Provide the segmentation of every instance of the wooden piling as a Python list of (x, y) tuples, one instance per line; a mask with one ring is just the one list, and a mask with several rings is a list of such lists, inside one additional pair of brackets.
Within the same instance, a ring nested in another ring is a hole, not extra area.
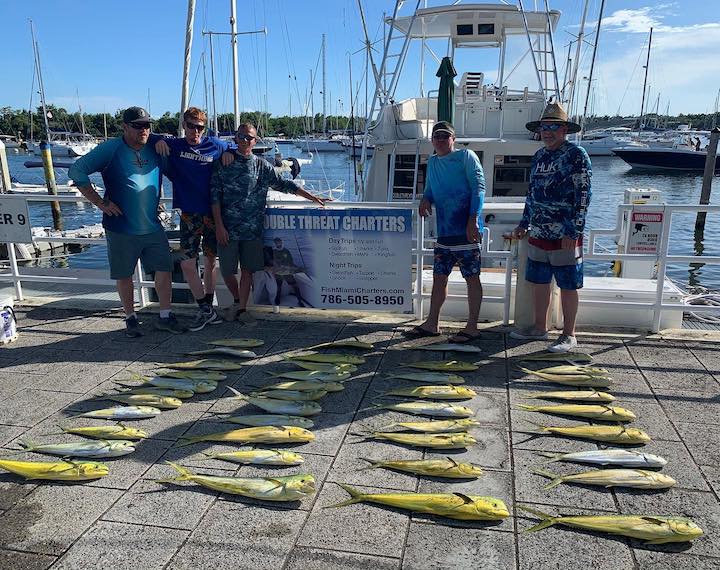
[[(47, 190), (49, 195), (57, 196), (57, 188), (52, 160), (51, 149), (52, 145), (46, 141), (42, 141), (40, 145), (42, 159)], [(51, 206), (53, 221), (53, 226), (55, 230), (64, 230), (61, 210), (59, 201), (52, 201)]]

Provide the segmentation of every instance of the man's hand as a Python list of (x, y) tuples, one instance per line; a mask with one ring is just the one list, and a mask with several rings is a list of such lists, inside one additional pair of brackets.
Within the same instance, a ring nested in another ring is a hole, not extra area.
[(329, 197), (328, 198), (324, 198), (313, 195), (311, 195), (310, 200), (311, 200), (316, 203), (322, 207), (324, 207), (326, 202), (330, 202), (334, 200), (333, 199)]
[(576, 248), (577, 246), (577, 239), (572, 238), (565, 236), (562, 239), (561, 244), (561, 248), (564, 250), (572, 250)]
[(427, 200), (423, 199), (420, 203), (418, 211), (421, 217), (426, 217), (432, 214), (432, 204)]
[(155, 145), (155, 150), (160, 156), (167, 157), (170, 153), (170, 149), (168, 145), (165, 141), (161, 139), (161, 140), (157, 141)]
[(505, 234), (502, 236), (506, 239), (522, 240), (526, 235), (528, 231), (527, 229), (519, 226), (512, 230), (509, 234)]
[(97, 206), (103, 213), (109, 216), (122, 216), (123, 212), (116, 204), (109, 200), (104, 200), (97, 205)]
[(229, 234), (224, 225), (216, 225), (216, 237), (218, 244), (223, 246), (227, 246), (229, 242)]
[(233, 163), (235, 159), (235, 153), (226, 151), (221, 155), (221, 162), (222, 166), (226, 167)]
[(480, 240), (480, 233), (478, 228), (476, 219), (472, 218), (474, 219), (469, 220), (466, 227), (466, 237), (470, 243), (478, 243)]

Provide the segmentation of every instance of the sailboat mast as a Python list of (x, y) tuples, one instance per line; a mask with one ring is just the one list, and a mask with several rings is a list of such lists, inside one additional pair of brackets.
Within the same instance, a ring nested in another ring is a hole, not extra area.
[(230, 0), (230, 6), (231, 14), (230, 18), (231, 30), (231, 39), (233, 70), (233, 89), (234, 111), (234, 127), (237, 132), (240, 123), (239, 114), (239, 96), (238, 73), (237, 35), (237, 25), (236, 2), (235, 0)]
[(215, 81), (214, 56), (213, 41), (213, 32), (207, 32), (209, 36), (210, 48), (210, 56), (211, 78), (212, 105), (213, 123), (213, 129), (215, 133), (215, 136), (218, 136), (218, 120), (216, 104)]
[(323, 133), (327, 133), (327, 124), (326, 101), (326, 38), (325, 34), (322, 34), (322, 43), (321, 47), (322, 59), (322, 90), (323, 98), (322, 102), (323, 122)]
[(576, 88), (577, 86), (578, 77), (580, 62), (580, 58), (584, 40), (584, 34), (585, 26), (589, 4), (589, 0), (585, 0), (582, 17), (579, 33), (577, 39), (575, 58), (573, 71), (571, 77), (570, 102), (568, 111), (571, 116), (576, 114), (575, 109), (575, 96), (579, 93)]
[(34, 55), (35, 57), (35, 62), (38, 78), (38, 83), (40, 90), (41, 102), (45, 127), (46, 140), (50, 141), (50, 131), (45, 98), (44, 85), (43, 81), (40, 61), (39, 48), (35, 37), (33, 20), (30, 20), (30, 24)]
[(83, 113), (79, 97), (79, 91), (76, 87), (76, 96), (78, 100), (78, 105), (80, 118), (81, 130), (82, 134), (85, 135), (86, 133), (86, 128), (85, 126)]
[(597, 53), (597, 49), (600, 37), (600, 31), (604, 9), (605, 0), (602, 0), (599, 11), (598, 21), (591, 63), (588, 80), (588, 86), (582, 115), (580, 121), (581, 130), (579, 136), (581, 138), (584, 132), (584, 126), (587, 113), (592, 85), (595, 64)]
[(182, 116), (189, 105), (189, 77), (191, 62), (191, 56), (193, 36), (194, 19), (195, 9), (195, 0), (188, 0), (184, 60), (182, 86), (181, 94), (180, 117), (178, 128), (178, 136), (184, 137), (184, 130)]
[(652, 42), (653, 29), (651, 26), (650, 31), (649, 40), (647, 53), (645, 69), (643, 89), (641, 104), (641, 109), (639, 121), (638, 126), (638, 134), (641, 130), (644, 116), (644, 110), (646, 91), (648, 74), (649, 66), (649, 62), (651, 46)]

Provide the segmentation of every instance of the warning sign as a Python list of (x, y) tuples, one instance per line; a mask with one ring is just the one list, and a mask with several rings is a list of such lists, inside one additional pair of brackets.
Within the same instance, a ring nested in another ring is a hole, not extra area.
[(653, 254), (658, 253), (658, 250), (664, 216), (664, 212), (637, 212), (633, 211), (631, 214), (631, 220), (626, 249), (626, 253), (643, 254)]

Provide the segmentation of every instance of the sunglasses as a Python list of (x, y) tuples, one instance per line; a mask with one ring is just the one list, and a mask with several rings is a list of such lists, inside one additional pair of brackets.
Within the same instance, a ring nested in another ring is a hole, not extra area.
[(448, 140), (451, 136), (452, 135), (446, 134), (433, 134), (432, 137), (435, 140)]
[(236, 137), (238, 141), (241, 141), (250, 142), (257, 139), (258, 138), (250, 135), (247, 135), (237, 134)]
[(150, 123), (130, 123), (130, 125), (133, 129), (138, 130), (145, 130), (145, 129), (149, 130), (151, 127)]
[(199, 132), (203, 132), (207, 126), (188, 122), (184, 122), (188, 130), (194, 130)]
[(537, 132), (541, 132), (548, 131), (555, 132), (557, 131), (565, 125), (559, 124), (542, 124), (538, 127)]

